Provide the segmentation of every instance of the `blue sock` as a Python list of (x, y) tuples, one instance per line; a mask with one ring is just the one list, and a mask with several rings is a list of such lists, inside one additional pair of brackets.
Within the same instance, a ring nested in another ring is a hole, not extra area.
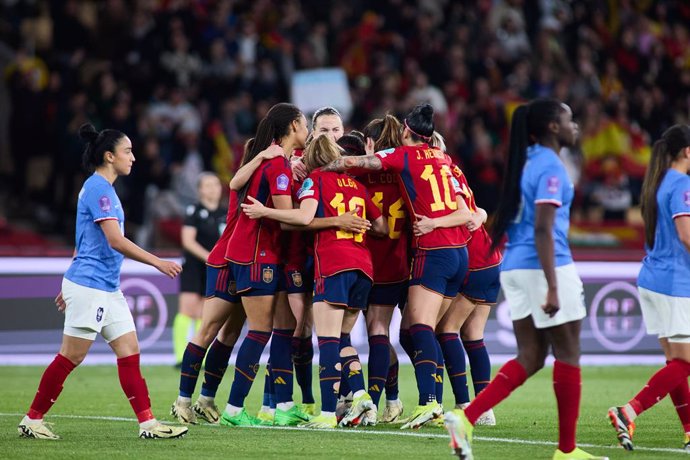
[(320, 355), (319, 360), (320, 371), (319, 375), (322, 405), (321, 410), (327, 412), (334, 412), (337, 403), (338, 393), (337, 386), (341, 379), (341, 372), (336, 365), (340, 362), (339, 351), (339, 345), (340, 341), (338, 337), (318, 337), (318, 343)]
[(264, 386), (262, 402), (262, 406), (270, 407), (271, 408), (275, 408), (275, 401), (273, 381), (273, 376), (272, 378), (270, 359), (266, 365), (265, 370)]
[(302, 402), (305, 404), (312, 404), (315, 402), (312, 388), (312, 365), (314, 352), (312, 340), (312, 336), (303, 338), (293, 337), (292, 342), (292, 358), (295, 371), (295, 378), (302, 392)]
[(292, 397), (293, 389), (293, 370), (291, 352), (291, 343), (294, 330), (286, 329), (274, 329), (270, 349), (270, 354), (271, 368), (274, 390), (276, 404), (290, 402), (294, 399)]
[(483, 338), (475, 341), (462, 341), (468, 356), (471, 372), (475, 396), (476, 397), (489, 383), (491, 379), (491, 361), (483, 339)]
[(358, 354), (356, 353), (341, 357), (342, 369), (347, 378), (347, 382), (350, 389), (353, 393), (365, 389), (364, 377), (360, 360)]
[(436, 374), (437, 364), (436, 349), (434, 331), (430, 326), (422, 324), (416, 324), (411, 326), (409, 330), (412, 338), (413, 348), (413, 352), (412, 361), (415, 368), (415, 374), (419, 395), (419, 405), (425, 405), (436, 400)]
[(386, 400), (391, 401), (397, 400), (399, 395), (398, 379), (399, 371), (399, 363), (397, 360), (393, 363), (389, 367), (385, 389), (386, 389)]
[(436, 379), (436, 398), (440, 405), (443, 401), (443, 391), (444, 387), (443, 383), (444, 371), (444, 362), (443, 353), (439, 341), (435, 340), (437, 360)]
[(181, 366), (179, 390), (179, 396), (190, 398), (193, 395), (202, 363), (206, 352), (206, 349), (189, 342), (184, 352)]
[(208, 350), (206, 358), (204, 376), (204, 380), (202, 385), (201, 394), (207, 397), (215, 397), (217, 390), (226, 371), (233, 348), (232, 344), (231, 346), (225, 345), (216, 338), (212, 343)]
[[(342, 367), (342, 375), (340, 385), (339, 396), (346, 396), (352, 391), (349, 385), (347, 373), (345, 372), (344, 363), (341, 357), (340, 360)], [(340, 340), (339, 351), (346, 347), (351, 347), (351, 339), (349, 334), (341, 334)]]
[(400, 344), (403, 349), (412, 361), (413, 355), (413, 346), (411, 334), (409, 329), (400, 329), (399, 338)]
[(465, 354), (457, 333), (445, 333), (438, 336), (438, 341), (440, 342), (444, 357), (449, 379), (455, 398), (456, 405), (467, 403), (470, 401), (467, 380)]
[(384, 335), (377, 335), (369, 337), (368, 384), (367, 382), (368, 392), (374, 403), (378, 406), (382, 392), (386, 384), (390, 361), (390, 341), (388, 336)]
[(241, 346), (238, 353), (236, 362), (234, 379), (229, 396), (228, 403), (236, 407), (244, 407), (244, 401), (250, 390), (257, 373), (261, 356), (264, 349), (271, 336), (271, 332), (257, 331), (249, 331)]

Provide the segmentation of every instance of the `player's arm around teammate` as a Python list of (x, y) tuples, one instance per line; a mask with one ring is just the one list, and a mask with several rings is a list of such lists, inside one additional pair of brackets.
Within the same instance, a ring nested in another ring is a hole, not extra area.
[(609, 408), (608, 417), (616, 430), (619, 443), (627, 450), (633, 450), (632, 436), (636, 417), (670, 394), (685, 433), (685, 450), (690, 449), (690, 392), (688, 388), (688, 377), (690, 373), (690, 177), (690, 125), (675, 125), (664, 132), (661, 138), (653, 146), (652, 156), (644, 181), (642, 191), (642, 211), (645, 227), (646, 253), (638, 279), (638, 286), (643, 317), (649, 334), (657, 334), (667, 361), (667, 365), (655, 373), (640, 392), (624, 406)]
[(125, 256), (154, 267), (172, 279), (180, 273), (181, 267), (176, 263), (163, 260), (139, 247), (124, 236), (124, 214), (113, 184), (118, 177), (129, 175), (135, 159), (130, 139), (123, 132), (106, 129), (98, 133), (90, 123), (81, 127), (79, 133), (87, 144), (84, 154), (84, 166), (93, 172), (80, 191), (77, 209), (76, 255), (63, 279), (62, 290), (56, 300), (59, 310), (66, 312), (63, 340), (59, 353), (45, 371), (30, 409), (17, 428), (21, 436), (42, 439), (59, 439), (43, 421), (44, 416), (57, 399), (69, 374), (85, 358), (97, 334), (101, 334), (116, 354), (120, 383), (140, 423), (139, 436), (143, 438), (173, 438), (185, 435), (188, 428), (163, 426), (153, 417), (147, 386), (141, 374), (139, 348), (133, 318), (119, 285), (121, 264)]

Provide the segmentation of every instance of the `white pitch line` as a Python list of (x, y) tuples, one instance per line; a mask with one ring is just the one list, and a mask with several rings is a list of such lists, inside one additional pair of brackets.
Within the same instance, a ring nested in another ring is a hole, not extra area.
[[(372, 435), (382, 435), (427, 438), (448, 439), (448, 435), (442, 434), (413, 432), (407, 431), (391, 431), (350, 429), (348, 430), (338, 430), (337, 433), (349, 434)], [(482, 436), (474, 436), (474, 440), (512, 444), (548, 446), (555, 446), (556, 442), (535, 440), (527, 440), (511, 438), (486, 437)], [(52, 418), (78, 419), (107, 421), (130, 422), (137, 422), (137, 419), (124, 417), (106, 416), (62, 415), (57, 414), (48, 416)], [(253, 427), (235, 427), (231, 429), (244, 428), (271, 430), (298, 431), (305, 433), (314, 432), (332, 433), (337, 432), (331, 429), (313, 429), (294, 427), (255, 426)], [(641, 447), (635, 446), (635, 451), (688, 454), (685, 450), (681, 449), (667, 448)], [(621, 450), (620, 446), (615, 445), (599, 445), (587, 443), (578, 443), (578, 447)], [(0, 413), (0, 417), (20, 417), (26, 414), (18, 413)], [(218, 427), (218, 425), (200, 424), (195, 427)]]

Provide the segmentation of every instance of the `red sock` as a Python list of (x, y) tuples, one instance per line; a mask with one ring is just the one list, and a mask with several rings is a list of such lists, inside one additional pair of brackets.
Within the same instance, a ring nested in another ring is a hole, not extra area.
[(127, 397), (140, 423), (153, 419), (154, 417), (151, 410), (151, 405), (146, 383), (141, 374), (140, 369), (140, 354), (135, 354), (128, 357), (117, 359), (118, 373), (122, 389)]
[[(669, 394), (673, 402), (685, 433), (690, 433), (690, 390), (687, 379), (683, 379), (680, 385), (671, 390)], [(667, 361), (668, 365), (671, 361)]]
[(488, 386), (482, 390), (464, 411), (467, 418), (473, 425), (480, 416), (488, 410), (494, 407), (503, 400), (513, 391), (527, 380), (527, 373), (521, 364), (515, 359), (509, 361), (499, 370), (497, 374)]
[(661, 400), (673, 390), (685, 381), (687, 387), (687, 378), (690, 373), (690, 363), (684, 361), (679, 359), (673, 359), (664, 367), (655, 373), (645, 386), (629, 403), (638, 416)]
[(76, 366), (69, 359), (58, 353), (54, 359), (44, 372), (39, 384), (37, 392), (29, 410), (27, 416), (32, 419), (42, 419), (44, 414), (48, 412), (59, 396), (63, 388), (63, 384), (68, 376)]
[(579, 367), (570, 365), (561, 361), (556, 360), (554, 364), (553, 377), (553, 386), (557, 401), (559, 421), (559, 443), (558, 447), (561, 452), (568, 453), (573, 451), (576, 446), (575, 442), (581, 395), (581, 371)]

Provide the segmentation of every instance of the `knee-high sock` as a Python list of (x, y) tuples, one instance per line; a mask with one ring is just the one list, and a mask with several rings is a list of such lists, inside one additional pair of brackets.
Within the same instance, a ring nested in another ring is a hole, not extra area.
[(654, 405), (682, 383), (683, 380), (687, 381), (688, 375), (690, 375), (690, 363), (677, 359), (673, 359), (664, 367), (655, 373), (653, 377), (649, 380), (647, 384), (629, 403), (637, 415), (639, 415), (646, 410)]
[(553, 377), (553, 385), (558, 407), (559, 425), (559, 448), (563, 453), (571, 452), (577, 446), (575, 445), (577, 423), (579, 412), (581, 392), (581, 371), (579, 367), (573, 366), (563, 362), (556, 360), (554, 364)]
[(474, 424), (481, 415), (488, 410), (494, 407), (503, 400), (518, 387), (524, 383), (527, 378), (527, 373), (523, 366), (515, 359), (504, 364), (490, 384), (474, 399), (464, 411), (470, 423)]
[(483, 338), (475, 341), (463, 341), (462, 343), (468, 357), (470, 370), (471, 371), (473, 386), (475, 397), (488, 385), (491, 379), (491, 362)]
[(448, 372), (448, 376), (455, 398), (456, 405), (465, 404), (470, 402), (467, 380), (465, 354), (457, 333), (445, 333), (437, 335), (445, 361), (445, 365)]
[(118, 359), (117, 362), (119, 379), (121, 386), (131, 405), (140, 423), (150, 420), (154, 418), (151, 409), (151, 404), (146, 383), (141, 374), (140, 369), (140, 355), (136, 354), (127, 357)]
[(318, 337), (319, 355), (319, 366), (320, 370), (319, 374), (321, 395), (322, 412), (334, 412), (336, 407), (338, 393), (338, 388), (341, 380), (341, 376), (339, 350), (340, 339), (337, 337)]
[(189, 342), (184, 352), (180, 372), (179, 396), (183, 397), (190, 398), (194, 392), (203, 360), (207, 350), (199, 346)]
[(77, 366), (61, 354), (57, 354), (54, 359), (44, 372), (40, 381), (37, 392), (27, 414), (28, 417), (35, 420), (42, 419), (44, 414), (48, 412), (62, 391), (64, 382), (68, 376), (74, 369)]
[(340, 357), (343, 373), (347, 378), (348, 385), (351, 391), (355, 393), (361, 390), (365, 390), (364, 377), (359, 356), (356, 352), (354, 354), (350, 354)]
[[(340, 363), (341, 361), (342, 376), (340, 384), (339, 396), (347, 396), (351, 391), (346, 373), (345, 373), (343, 361), (341, 357)], [(341, 334), (340, 341), (339, 350), (351, 346), (351, 339), (350, 334)]]
[(440, 404), (443, 402), (444, 378), (444, 369), (445, 363), (443, 353), (438, 338), (435, 341), (437, 361), (436, 378), (436, 399)]
[[(671, 390), (669, 394), (673, 402), (679, 418), (686, 434), (690, 433), (690, 389), (688, 385), (688, 380), (684, 379), (678, 386)], [(667, 360), (667, 364), (671, 363)]]
[(374, 403), (378, 406), (382, 392), (386, 384), (389, 369), (390, 357), (390, 341), (388, 336), (384, 335), (374, 335), (369, 338), (368, 384), (367, 382), (368, 392)]
[(436, 401), (436, 381), (437, 359), (436, 353), (437, 349), (436, 343), (436, 338), (433, 330), (430, 326), (422, 324), (415, 324), (409, 328), (412, 339), (413, 349), (412, 361), (415, 368), (415, 374), (419, 395), (419, 405), (426, 405), (427, 403)]
[(177, 313), (173, 322), (172, 333), (174, 354), (176, 363), (181, 363), (183, 359), (183, 355), (189, 340), (190, 329), (194, 320), (190, 317), (181, 313)]
[(389, 366), (385, 388), (386, 390), (386, 400), (390, 401), (394, 401), (398, 399), (399, 393), (398, 381), (399, 369), (399, 363), (397, 360)]
[(225, 345), (216, 338), (210, 346), (207, 353), (204, 374), (204, 380), (202, 384), (201, 395), (213, 398), (216, 394), (218, 388), (227, 369), (228, 363), (233, 349), (232, 345)]
[(274, 378), (271, 371), (271, 363), (269, 358), (269, 360), (265, 367), (265, 372), (264, 385), (262, 406), (272, 408), (276, 408), (275, 395), (275, 391), (273, 381)]
[(235, 374), (228, 401), (229, 404), (236, 407), (243, 407), (244, 401), (250, 390), (259, 368), (259, 364), (262, 353), (271, 336), (271, 332), (257, 331), (249, 331), (239, 350), (236, 362)]
[(295, 331), (291, 329), (274, 329), (272, 339), (270, 350), (271, 367), (273, 378), (276, 404), (292, 402), (293, 384), (293, 372), (291, 347), (292, 337)]
[(399, 336), (399, 341), (401, 346), (412, 362), (413, 355), (414, 353), (412, 339), (409, 329), (400, 329)]
[(311, 336), (302, 338), (298, 337), (293, 337), (291, 342), (292, 350), (292, 356), (295, 372), (295, 378), (301, 390), (302, 396), (302, 402), (305, 404), (312, 404), (315, 402), (312, 388), (312, 365), (314, 353), (312, 338)]

